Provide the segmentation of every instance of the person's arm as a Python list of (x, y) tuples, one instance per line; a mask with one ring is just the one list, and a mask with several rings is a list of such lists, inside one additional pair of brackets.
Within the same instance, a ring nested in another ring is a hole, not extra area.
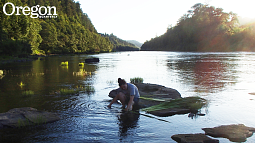
[(133, 103), (134, 95), (130, 95), (130, 99), (126, 108), (125, 111), (129, 111), (130, 108), (132, 111), (132, 107), (131, 109)]

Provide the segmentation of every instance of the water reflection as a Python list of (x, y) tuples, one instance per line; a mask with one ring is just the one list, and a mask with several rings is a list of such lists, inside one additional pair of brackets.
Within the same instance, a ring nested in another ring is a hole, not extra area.
[(137, 128), (138, 124), (138, 121), (140, 116), (139, 111), (129, 112), (125, 112), (124, 110), (124, 112), (117, 116), (119, 121), (119, 136), (122, 138), (124, 138), (128, 136), (129, 135), (129, 131), (133, 129)]
[[(208, 56), (194, 55), (187, 55), (184, 58), (180, 57), (175, 60), (168, 61), (167, 65), (168, 67), (171, 71), (178, 71), (178, 76), (183, 82), (191, 84), (196, 86), (194, 88), (195, 92), (203, 92), (207, 93), (218, 92), (225, 89), (227, 85), (231, 84), (232, 85), (236, 83), (236, 78), (237, 78), (233, 72), (235, 68), (235, 64), (230, 62), (228, 63), (227, 64), (226, 60), (218, 56), (212, 55)], [(187, 56), (191, 56), (190, 58)], [(225, 57), (223, 58), (226, 58), (226, 54)]]
[[(88, 87), (92, 89), (94, 88), (94, 76), (97, 69), (97, 64), (86, 64), (81, 68), (79, 65), (80, 62), (84, 62), (86, 55), (82, 56), (64, 56), (48, 57), (41, 60), (36, 60), (31, 62), (19, 63), (15, 63), (5, 64), (1, 65), (1, 69), (5, 69), (5, 76), (0, 81), (0, 89), (1, 93), (0, 102), (0, 112), (6, 112), (12, 108), (23, 107), (33, 107), (39, 109), (43, 108), (40, 106), (52, 98), (44, 98), (64, 88), (65, 89), (78, 87)], [(35, 94), (27, 97), (21, 95), (25, 91), (30, 91)], [(68, 66), (59, 66), (64, 61), (68, 61)], [(25, 86), (18, 86), (22, 82)], [(85, 90), (91, 90), (86, 88)]]

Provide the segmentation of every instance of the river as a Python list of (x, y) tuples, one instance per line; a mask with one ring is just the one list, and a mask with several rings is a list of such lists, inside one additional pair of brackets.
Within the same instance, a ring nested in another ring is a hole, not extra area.
[[(233, 124), (244, 124), (250, 127), (255, 127), (255, 116), (254, 112), (255, 106), (255, 53), (247, 52), (219, 53), (166, 52), (151, 52), (140, 51), (136, 52), (127, 52), (105, 53), (90, 55), (60, 56), (42, 57), (37, 60), (29, 62), (4, 64), (0, 65), (0, 70), (4, 70), (5, 75), (0, 81), (0, 113), (5, 112), (13, 108), (24, 107), (33, 107), (39, 110), (44, 110), (57, 113), (62, 117), (60, 121), (39, 126), (14, 129), (8, 129), (0, 130), (0, 142), (114, 142), (174, 142), (170, 137), (175, 134), (198, 133), (204, 133), (202, 128)], [(209, 104), (200, 111), (206, 115), (204, 116), (188, 117), (188, 114), (165, 117), (157, 117), (147, 114), (152, 117), (145, 116), (147, 113), (140, 111), (141, 114), (122, 114), (120, 104), (114, 104), (112, 110), (106, 107), (109, 103), (108, 93), (113, 89), (118, 88), (117, 80), (119, 77), (125, 79), (129, 82), (130, 78), (141, 77), (144, 79), (144, 83), (152, 83), (162, 85), (176, 89), (181, 93), (182, 97), (197, 96), (207, 99)], [(60, 89), (67, 88), (85, 87), (90, 86), (95, 92), (81, 92), (77, 95), (62, 95), (58, 94)], [(79, 67), (78, 63), (89, 57), (98, 57), (101, 61), (96, 64), (87, 64), (83, 67)], [(82, 69), (92, 73), (87, 75), (79, 74), (75, 74)], [(245, 142), (250, 143), (255, 142), (255, 134)], [(69, 66), (59, 66), (62, 61), (69, 61)], [(224, 138), (218, 138), (222, 143), (230, 141)], [(33, 94), (29, 96), (23, 93), (30, 90)], [(164, 123), (161, 119), (168, 121)]]

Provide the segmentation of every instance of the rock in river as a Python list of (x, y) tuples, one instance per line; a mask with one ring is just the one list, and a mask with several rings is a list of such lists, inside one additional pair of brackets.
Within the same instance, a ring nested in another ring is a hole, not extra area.
[[(139, 83), (134, 85), (138, 86), (137, 87), (139, 91), (140, 95), (139, 106), (144, 109), (141, 110), (147, 111), (147, 112), (157, 116), (171, 116), (177, 114), (184, 114), (192, 112), (196, 113), (198, 109), (202, 108), (205, 104), (206, 101), (204, 99), (197, 97), (192, 97), (182, 98), (180, 93), (177, 90), (163, 86), (155, 84), (143, 83)], [(109, 93), (109, 97), (110, 97), (114, 98), (117, 94), (117, 90), (113, 90)]]
[(99, 58), (87, 58), (89, 59), (85, 59), (85, 63), (98, 63), (100, 61)]
[[(157, 105), (165, 101), (166, 100), (178, 99), (181, 98), (181, 94), (176, 90), (171, 88), (167, 88), (167, 87), (155, 84), (143, 83), (138, 83), (134, 85), (136, 85), (139, 91), (139, 93), (141, 97), (139, 101), (139, 104), (141, 108), (149, 107), (155, 105)], [(108, 96), (112, 98), (114, 98), (117, 94), (117, 89), (115, 89), (110, 92)], [(154, 100), (149, 100), (149, 99), (153, 99)]]
[(46, 123), (54, 122), (60, 120), (60, 118), (57, 114), (45, 111), (38, 111), (37, 109), (29, 107), (26, 107), (22, 108), (16, 108), (12, 109), (5, 113), (0, 113), (0, 128), (12, 127), (11, 128), (26, 126), (32, 125), (36, 125)]
[(206, 132), (204, 133), (213, 137), (221, 137), (228, 138), (230, 141), (235, 142), (245, 142), (247, 138), (253, 135), (253, 132), (255, 132), (255, 128), (250, 127), (246, 127), (246, 126), (242, 124), (236, 124), (238, 125), (233, 124), (235, 125), (224, 125), (212, 128), (205, 128), (201, 129), (205, 131)]
[[(139, 105), (143, 108), (148, 107), (155, 105), (157, 105), (167, 100), (177, 99), (181, 98), (181, 94), (175, 89), (166, 87), (161, 85), (145, 83), (138, 83), (134, 85), (136, 85), (139, 91), (141, 97), (139, 101)], [(155, 99), (153, 100), (148, 100), (150, 99)]]
[(179, 143), (219, 143), (219, 140), (215, 139), (212, 139), (203, 134), (179, 134), (171, 136), (172, 139)]

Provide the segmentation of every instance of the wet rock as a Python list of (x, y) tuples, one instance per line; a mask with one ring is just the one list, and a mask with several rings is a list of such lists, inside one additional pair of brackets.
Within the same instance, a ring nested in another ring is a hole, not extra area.
[(161, 99), (176, 99), (181, 98), (181, 94), (175, 89), (166, 87), (161, 85), (145, 83), (137, 83), (139, 84), (135, 84), (139, 90), (139, 92), (141, 96), (148, 95), (155, 95), (156, 98)]
[[(167, 100), (177, 99), (181, 98), (181, 94), (176, 90), (175, 89), (166, 87), (161, 85), (145, 83), (138, 83), (134, 85), (136, 85), (139, 91), (141, 97), (146, 97), (140, 99), (139, 102), (140, 107), (145, 108), (145, 107), (149, 107), (155, 105), (157, 105)], [(157, 99), (155, 100), (146, 100), (146, 98), (149, 99)]]
[(179, 143), (219, 143), (219, 140), (215, 139), (212, 139), (203, 134), (179, 134), (171, 136), (172, 139)]
[[(149, 106), (157, 105), (161, 103), (166, 101), (167, 100), (177, 99), (181, 98), (181, 94), (176, 90), (171, 88), (167, 88), (167, 87), (155, 84), (143, 83), (134, 84), (138, 87), (139, 93), (141, 97), (139, 100), (139, 106), (142, 108), (151, 107)], [(110, 92), (108, 96), (112, 98), (114, 98), (117, 94), (117, 89), (115, 89)], [(154, 99), (152, 100), (146, 100), (148, 99)]]
[(10, 127), (12, 128), (25, 126), (42, 124), (45, 123), (49, 123), (54, 122), (60, 120), (59, 116), (57, 114), (45, 111), (38, 111), (37, 109), (29, 107), (26, 107), (22, 108), (18, 108), (12, 109), (5, 113), (0, 113), (0, 128)]
[(148, 111), (148, 113), (158, 116), (163, 117), (172, 116), (178, 114), (186, 114), (190, 112), (190, 109), (185, 109), (171, 108), (172, 109), (168, 109), (153, 111)]
[(99, 58), (87, 58), (89, 59), (85, 59), (85, 63), (98, 63), (100, 61)]
[[(140, 94), (139, 104), (140, 108), (144, 108), (142, 110), (154, 115), (163, 117), (167, 116), (171, 116), (177, 114), (186, 114), (191, 112), (193, 113), (197, 113), (198, 109), (192, 110), (195, 109), (191, 106), (202, 108), (205, 104), (205, 100), (201, 98), (197, 97), (194, 97), (182, 98), (180, 93), (177, 90), (160, 85), (155, 84), (143, 83), (134, 84), (137, 86)], [(109, 94), (109, 98), (110, 97), (114, 98), (117, 95), (118, 89), (114, 89), (116, 90), (112, 90)], [(155, 106), (159, 105), (160, 107), (155, 110)], [(163, 103), (164, 108), (161, 108)], [(148, 109), (148, 108), (153, 106), (153, 108)]]
[(247, 138), (253, 135), (253, 132), (255, 132), (255, 128), (250, 127), (246, 127), (246, 126), (242, 124), (238, 124), (236, 125), (224, 125), (212, 128), (205, 128), (201, 129), (204, 130), (206, 134), (211, 136), (214, 137), (221, 137), (228, 138), (230, 141), (235, 142), (245, 142)]

